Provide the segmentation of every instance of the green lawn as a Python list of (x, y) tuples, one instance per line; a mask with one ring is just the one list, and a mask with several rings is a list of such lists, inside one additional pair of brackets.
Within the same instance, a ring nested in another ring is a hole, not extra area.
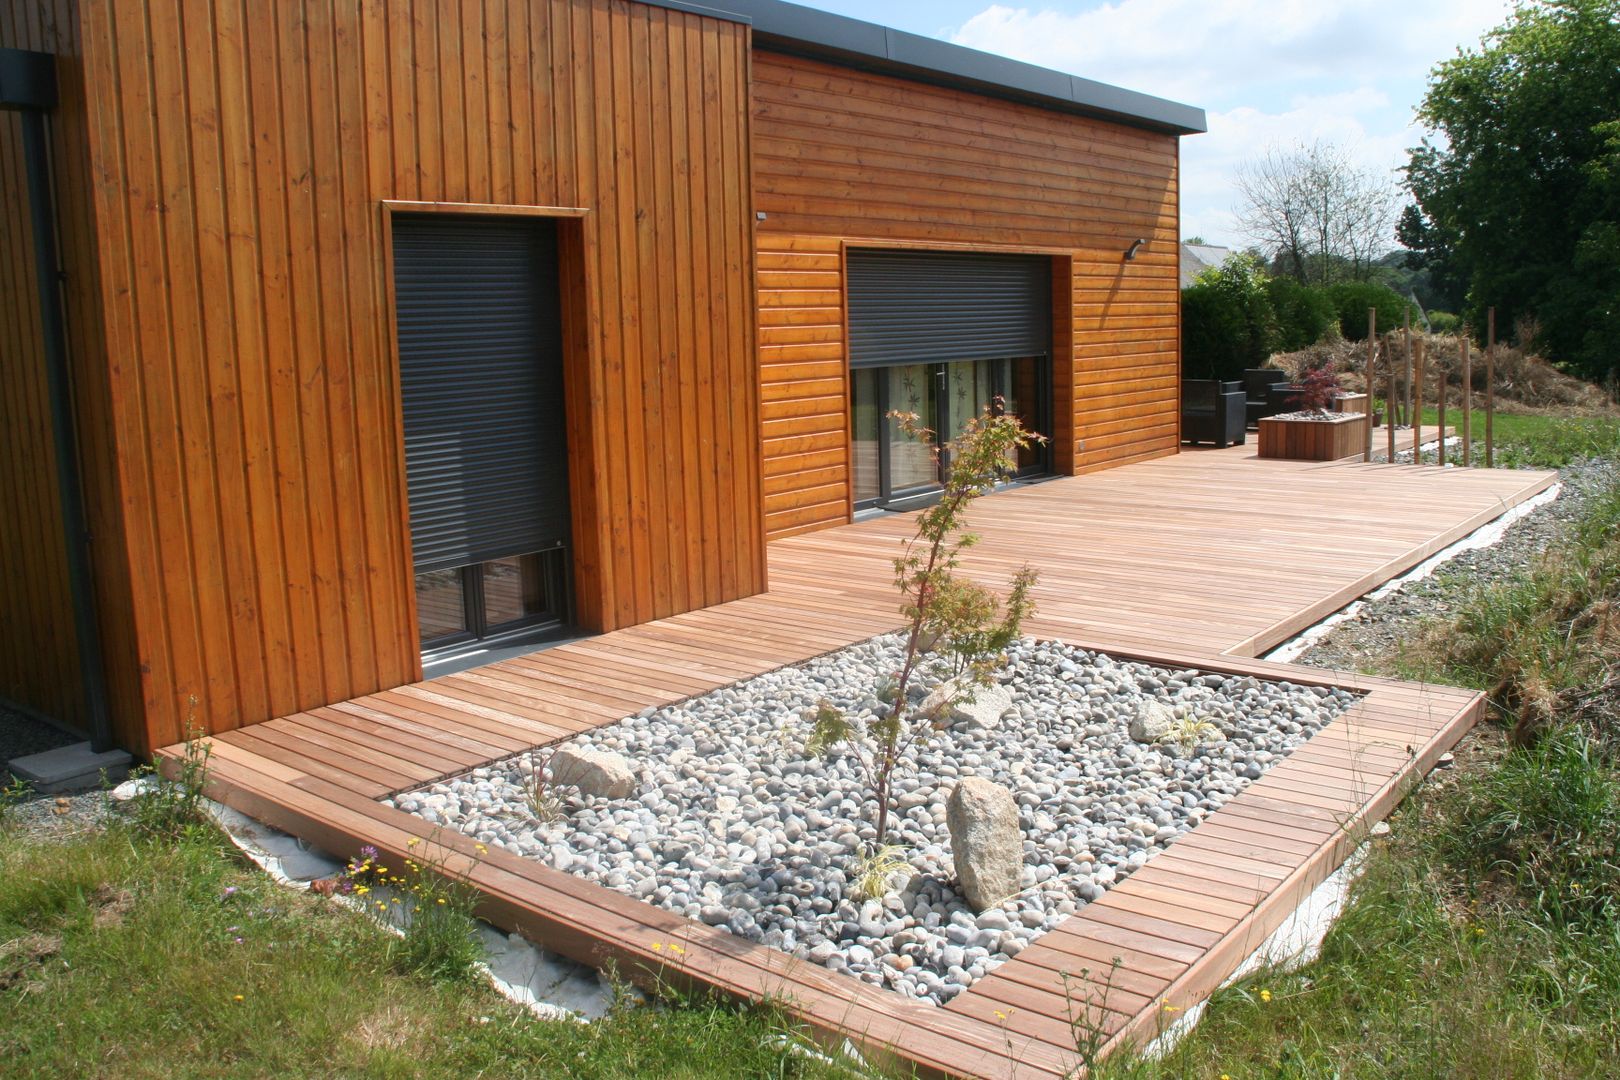
[[(1567, 417), (1498, 412), (1492, 425), (1496, 467), (1516, 468), (1558, 468), (1578, 459), (1594, 457), (1620, 457), (1620, 417)], [(1473, 464), (1484, 466), (1486, 420), (1483, 409), (1474, 409), (1471, 418)], [(1460, 409), (1449, 408), (1445, 423), (1461, 435), (1463, 420)], [(1427, 426), (1438, 425), (1438, 414), (1433, 408), (1424, 408), (1422, 423)], [(1461, 463), (1461, 448), (1460, 444), (1447, 447), (1448, 462)], [(1374, 449), (1379, 449), (1382, 432), (1374, 431)], [(1434, 454), (1431, 450), (1426, 459), (1433, 462)]]
[(47, 843), (0, 830), (0, 1072), (9, 1077), (120, 1077), (746, 1077), (843, 1078), (854, 1073), (785, 1048), (797, 1042), (775, 1011), (702, 1003), (622, 1008), (604, 1021), (588, 1025), (538, 1020), (474, 980), (433, 982), (402, 970), (399, 942), (367, 919), (332, 902), (281, 888), (245, 865), (214, 830), (193, 826), (172, 837), (152, 837), (120, 825), (87, 838)]

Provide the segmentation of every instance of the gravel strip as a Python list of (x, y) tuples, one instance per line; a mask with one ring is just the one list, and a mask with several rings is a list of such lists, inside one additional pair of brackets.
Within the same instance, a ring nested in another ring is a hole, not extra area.
[(1347, 670), (1374, 670), (1379, 660), (1393, 654), (1422, 620), (1449, 618), (1484, 584), (1504, 579), (1526, 569), (1537, 555), (1556, 546), (1574, 521), (1581, 516), (1590, 497), (1620, 480), (1620, 462), (1598, 459), (1571, 464), (1560, 471), (1562, 489), (1556, 499), (1513, 524), (1499, 542), (1489, 547), (1462, 552), (1426, 578), (1410, 583), (1376, 600), (1367, 601), (1356, 616), (1339, 624), (1294, 662), (1317, 667)]
[[(887, 636), (581, 735), (569, 745), (622, 754), (635, 774), (636, 790), (627, 798), (571, 797), (558, 821), (538, 823), (526, 807), (521, 785), (537, 759), (525, 754), (389, 801), (423, 818), (425, 833), (440, 824), (711, 925), (929, 1002), (945, 1002), (1176, 840), (1356, 700), (1349, 692), (1127, 663), (1058, 644), (1018, 642), (1001, 677), (1013, 703), (992, 729), (959, 726), (909, 751), (897, 777), (898, 816), (889, 833), (910, 864), (886, 900), (853, 896), (856, 855), (871, 839), (858, 764), (850, 753), (806, 758), (807, 714), (825, 700), (868, 720), (884, 709), (871, 690), (899, 665), (900, 638)], [(1006, 787), (1016, 799), (1024, 852), (1022, 893), (975, 916), (956, 891), (945, 802), (959, 778), (981, 777)], [(1128, 727), (1146, 702), (1157, 700), (1183, 716), (1207, 720), (1219, 730), (1192, 752), (1133, 740)]]

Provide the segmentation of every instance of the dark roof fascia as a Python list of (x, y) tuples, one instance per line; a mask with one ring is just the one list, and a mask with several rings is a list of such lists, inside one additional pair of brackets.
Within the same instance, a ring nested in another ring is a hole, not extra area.
[(752, 22), (754, 42), (761, 47), (939, 85), (950, 86), (1177, 135), (1207, 132), (1205, 113), (1202, 109), (887, 27), (778, 0), (714, 0)]
[(651, 6), (714, 18), (746, 25), (752, 23), (752, 18), (748, 14), (728, 9), (737, 6), (728, 0), (717, 0), (726, 5), (726, 10), (712, 5), (689, 2), (685, 0), (637, 0), (637, 2)]

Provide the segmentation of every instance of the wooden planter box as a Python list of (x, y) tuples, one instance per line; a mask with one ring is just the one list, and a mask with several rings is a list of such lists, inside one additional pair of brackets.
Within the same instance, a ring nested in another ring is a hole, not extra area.
[(1282, 458), (1300, 460), (1331, 461), (1361, 453), (1365, 450), (1368, 416), (1364, 413), (1347, 413), (1324, 419), (1306, 419), (1279, 417), (1267, 417), (1259, 420), (1259, 456), (1265, 458)]

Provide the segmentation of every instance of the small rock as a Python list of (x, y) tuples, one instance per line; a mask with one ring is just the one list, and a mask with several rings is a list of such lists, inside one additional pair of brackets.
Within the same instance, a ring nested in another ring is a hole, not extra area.
[(564, 746), (556, 751), (550, 762), (553, 784), (574, 787), (581, 795), (618, 799), (629, 797), (635, 791), (635, 778), (628, 761), (618, 754)]
[(1169, 708), (1157, 700), (1147, 700), (1141, 704), (1129, 724), (1129, 733), (1132, 739), (1139, 743), (1152, 744), (1157, 742), (1168, 734), (1175, 724), (1175, 717)]
[(951, 707), (950, 714), (952, 721), (970, 729), (980, 729), (987, 730), (996, 728), (1013, 705), (1011, 693), (1000, 685), (975, 687), (969, 696)]
[(923, 696), (916, 706), (917, 714), (937, 721), (945, 717), (951, 706), (954, 699), (960, 692), (954, 679), (947, 679)]

